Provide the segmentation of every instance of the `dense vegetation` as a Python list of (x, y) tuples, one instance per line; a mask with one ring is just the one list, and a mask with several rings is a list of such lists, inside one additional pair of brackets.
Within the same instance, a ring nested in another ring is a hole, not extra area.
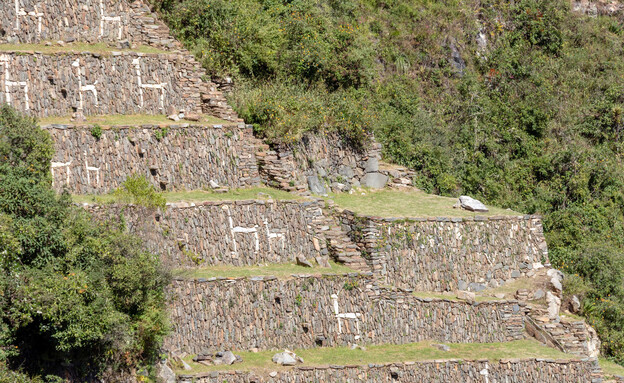
[(167, 274), (161, 269), (158, 257), (144, 251), (138, 240), (124, 233), (123, 229), (93, 222), (85, 211), (71, 205), (69, 194), (57, 195), (52, 188), (49, 168), (53, 153), (52, 137), (37, 126), (34, 120), (22, 117), (5, 105), (0, 110), (0, 381), (14, 382), (29, 381), (26, 375), (16, 372), (23, 367), (28, 375), (40, 375), (44, 381), (60, 381), (59, 374), (82, 381), (148, 364), (156, 357), (166, 328), (163, 288), (168, 282)]
[(370, 131), (384, 144), (386, 159), (417, 169), (419, 186), (427, 191), (451, 196), (467, 192), (491, 203), (530, 213), (543, 213), (553, 264), (569, 273), (566, 288), (582, 297), (584, 314), (597, 329), (603, 341), (603, 352), (620, 363), (624, 362), (624, 173), (622, 158), (624, 131), (624, 29), (622, 21), (613, 16), (588, 17), (574, 14), (565, 0), (266, 0), (152, 0), (178, 36), (195, 53), (212, 76), (232, 76), (237, 85), (230, 99), (243, 118), (255, 125), (257, 133), (273, 140), (296, 140), (305, 130), (336, 129), (358, 143)]

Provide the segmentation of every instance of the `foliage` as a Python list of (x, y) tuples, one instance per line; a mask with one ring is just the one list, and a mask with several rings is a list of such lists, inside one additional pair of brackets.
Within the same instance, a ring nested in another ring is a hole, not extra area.
[(97, 140), (99, 140), (101, 137), (103, 133), (102, 127), (97, 124), (93, 126), (91, 130), (91, 135)]
[[(586, 316), (597, 326), (606, 355), (624, 363), (624, 325), (622, 321), (624, 275), (617, 271), (624, 256), (624, 170), (622, 166), (624, 89), (624, 28), (613, 15), (592, 19), (571, 13), (569, 2), (562, 0), (470, 0), (466, 1), (350, 0), (244, 0), (233, 2), (222, 0), (152, 0), (176, 33), (199, 58), (212, 76), (232, 75), (237, 86), (231, 100), (244, 119), (256, 125), (257, 134), (276, 140), (296, 141), (303, 131), (339, 129), (353, 133), (356, 138), (371, 132), (384, 144), (385, 158), (417, 170), (417, 185), (426, 191), (450, 195), (467, 193), (505, 208), (543, 214), (552, 263), (579, 279)], [(467, 66), (460, 72), (451, 59), (453, 45)]]
[(4, 154), (0, 159), (0, 377), (27, 381), (25, 377), (4, 368), (23, 366), (28, 373), (44, 376), (46, 381), (55, 381), (54, 374), (71, 374), (77, 380), (93, 380), (107, 365), (119, 372), (155, 358), (166, 328), (163, 289), (167, 282), (167, 275), (161, 268), (158, 257), (141, 250), (141, 243), (118, 228), (95, 222), (82, 209), (72, 206), (68, 194), (58, 196), (51, 188), (49, 166), (53, 151), (50, 137), (30, 119), (21, 117), (9, 107), (0, 109), (0, 151)]
[(129, 203), (147, 207), (164, 209), (166, 205), (166, 200), (165, 196), (154, 188), (144, 176), (135, 174), (128, 177), (121, 186), (112, 193), (115, 200), (121, 203)]

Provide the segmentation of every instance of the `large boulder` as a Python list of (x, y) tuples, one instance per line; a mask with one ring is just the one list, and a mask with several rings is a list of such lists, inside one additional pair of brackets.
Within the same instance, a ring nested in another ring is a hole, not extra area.
[(311, 192), (312, 193), (318, 195), (327, 195), (327, 191), (324, 186), (320, 180), (318, 176), (308, 176), (307, 179), (309, 188)]
[(367, 173), (360, 181), (362, 186), (374, 189), (381, 189), (385, 187), (388, 181), (388, 177), (384, 174), (373, 172), (375, 173)]
[(459, 199), (460, 204), (463, 209), (476, 212), (487, 212), (490, 210), (481, 202), (480, 201), (468, 196), (460, 196)]
[(293, 352), (288, 350), (284, 350), (284, 352), (278, 353), (273, 356), (272, 360), (274, 363), (286, 366), (292, 366), (297, 364), (298, 362), (303, 363), (303, 359), (299, 357)]

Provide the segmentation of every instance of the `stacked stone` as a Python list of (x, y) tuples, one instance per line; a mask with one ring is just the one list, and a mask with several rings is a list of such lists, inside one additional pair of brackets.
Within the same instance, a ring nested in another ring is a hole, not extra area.
[(147, 125), (136, 128), (119, 126), (103, 130), (99, 139), (93, 136), (91, 126), (73, 127), (54, 125), (46, 127), (51, 134), (55, 144), (55, 154), (52, 165), (53, 183), (56, 190), (61, 191), (66, 188), (73, 194), (106, 193), (118, 188), (132, 173), (144, 175), (160, 190), (195, 190), (209, 187), (212, 180), (221, 186), (235, 188), (258, 185), (260, 180), (253, 150), (248, 145), (253, 139), (251, 128), (237, 125), (211, 128), (200, 126), (190, 126), (185, 124), (162, 127)]
[[(141, 1), (112, 0), (8, 0), (0, 3), (0, 28), (6, 33), (0, 34), (0, 43), (39, 43), (43, 41), (62, 41), (69, 42), (78, 41), (92, 43), (106, 42), (115, 43), (125, 42), (135, 44), (149, 45), (170, 50), (181, 50), (181, 44), (171, 37), (169, 28), (161, 21), (153, 16), (148, 6)], [(16, 5), (20, 13), (16, 14)]]
[[(195, 204), (182, 203), (171, 205), (163, 212), (148, 209), (143, 207), (122, 205), (85, 206), (93, 215), (103, 221), (119, 220), (121, 216), (129, 230), (143, 239), (147, 248), (154, 253), (159, 254), (165, 263), (175, 268), (220, 265), (245, 266), (269, 263), (283, 263), (294, 262), (297, 256), (301, 255), (312, 260), (318, 256), (327, 257), (327, 251), (322, 255), (314, 222), (322, 213), (319, 202), (243, 200), (244, 201), (208, 201)], [(247, 234), (236, 228), (251, 229)]]
[(495, 382), (527, 382), (556, 383), (601, 382), (601, 372), (596, 359), (570, 360), (530, 359), (504, 359), (495, 362), (487, 360), (451, 360), (435, 360), (399, 363), (359, 365), (335, 365), (311, 367), (294, 367), (290, 369), (277, 371), (274, 375), (266, 375), (248, 371), (214, 371), (191, 375), (182, 375), (178, 377), (178, 383), (221, 383), (225, 381), (232, 383), (260, 383), (265, 382), (282, 383), (333, 382), (358, 382), (381, 383), (406, 382), (453, 382), (472, 383)]
[(424, 291), (443, 291), (462, 290), (479, 291), (489, 287), (496, 287), (514, 278), (534, 275), (533, 264), (547, 262), (547, 249), (540, 218), (535, 216), (505, 217), (447, 218), (397, 218), (357, 217), (352, 212), (343, 211), (342, 218), (352, 238), (364, 252), (367, 261), (375, 273), (388, 282), (400, 287)]
[[(282, 281), (272, 277), (199, 279), (195, 281), (175, 280), (170, 290), (172, 334), (164, 341), (167, 351), (193, 353), (222, 349), (253, 349), (308, 348), (318, 346), (342, 346), (354, 343), (375, 344), (400, 344), (430, 340), (459, 343), (504, 342), (523, 338), (523, 319), (527, 307), (516, 301), (498, 301), (474, 303), (441, 299), (420, 299), (408, 293), (380, 288), (370, 274), (351, 274), (347, 275), (297, 276)], [(334, 293), (339, 313), (334, 311)]]
[(256, 157), (258, 161), (261, 176), (264, 183), (272, 187), (303, 195), (308, 195), (307, 186), (293, 161), (293, 156), (291, 151), (281, 151), (269, 150), (268, 145), (262, 145), (256, 153)]

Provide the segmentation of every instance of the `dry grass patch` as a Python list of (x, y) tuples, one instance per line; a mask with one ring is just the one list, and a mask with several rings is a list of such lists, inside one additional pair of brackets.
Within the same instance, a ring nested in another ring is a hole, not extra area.
[(98, 125), (105, 129), (112, 126), (127, 126), (136, 127), (144, 125), (150, 125), (165, 126), (185, 124), (185, 123), (197, 126), (207, 126), (231, 124), (232, 123), (212, 116), (203, 115), (200, 121), (181, 120), (177, 122), (170, 120), (164, 115), (99, 115), (97, 116), (88, 116), (85, 122), (76, 123), (71, 121), (71, 116), (58, 116), (42, 118), (38, 121), (41, 126), (58, 124), (56, 125)]
[(32, 44), (0, 44), (0, 51), (5, 52), (40, 52), (45, 54), (64, 53), (77, 53), (84, 52), (104, 54), (109, 54), (113, 52), (133, 52), (151, 54), (172, 53), (161, 49), (145, 45), (139, 45), (132, 49), (119, 49), (104, 43), (97, 43), (93, 44), (78, 42), (61, 45), (55, 42), (50, 42), (52, 45), (47, 45), (43, 41), (42, 43)]
[[(263, 187), (255, 187), (253, 188), (237, 189), (229, 191), (225, 193), (218, 193), (208, 190), (169, 192), (162, 193), (166, 200), (171, 203), (184, 202), (196, 203), (204, 201), (226, 201), (249, 200), (301, 200), (303, 197), (280, 190)], [(102, 195), (72, 195), (72, 199), (75, 203), (104, 204), (117, 203), (119, 202), (114, 194), (106, 194)]]
[(460, 217), (491, 216), (498, 215), (517, 216), (521, 213), (499, 208), (489, 207), (490, 211), (486, 213), (475, 213), (459, 209), (454, 209), (453, 205), (457, 203), (458, 199), (433, 195), (418, 191), (383, 190), (377, 191), (357, 191), (352, 194), (345, 193), (339, 194), (332, 194), (331, 197), (338, 206), (355, 212), (360, 215), (388, 217)]
[(187, 279), (192, 279), (221, 277), (232, 278), (262, 276), (274, 276), (280, 278), (286, 278), (296, 274), (342, 274), (358, 272), (344, 265), (333, 262), (330, 262), (331, 268), (323, 268), (316, 266), (311, 268), (305, 267), (290, 263), (284, 264), (269, 264), (261, 266), (248, 266), (238, 267), (223, 265), (209, 267), (184, 270), (177, 270), (173, 272), (174, 276), (181, 277)]
[[(352, 350), (348, 347), (326, 348), (318, 348), (294, 351), (305, 360), (304, 366), (339, 365), (364, 365), (372, 363), (376, 364), (441, 359), (465, 359), (469, 360), (480, 359), (498, 360), (508, 358), (540, 358), (567, 359), (571, 357), (553, 348), (547, 347), (535, 340), (522, 340), (512, 342), (480, 344), (476, 343), (466, 344), (448, 344), (452, 350), (444, 353), (431, 345), (436, 342), (429, 341), (400, 345), (389, 345), (367, 346), (366, 352), (360, 349)], [(192, 362), (192, 356), (188, 356), (184, 359), (194, 369), (191, 371), (177, 370), (176, 373), (185, 375), (217, 370), (256, 370), (265, 372), (290, 368), (276, 365), (270, 360), (277, 351), (262, 351), (257, 353), (249, 352), (234, 352), (242, 357), (243, 362), (229, 366), (207, 366)]]

